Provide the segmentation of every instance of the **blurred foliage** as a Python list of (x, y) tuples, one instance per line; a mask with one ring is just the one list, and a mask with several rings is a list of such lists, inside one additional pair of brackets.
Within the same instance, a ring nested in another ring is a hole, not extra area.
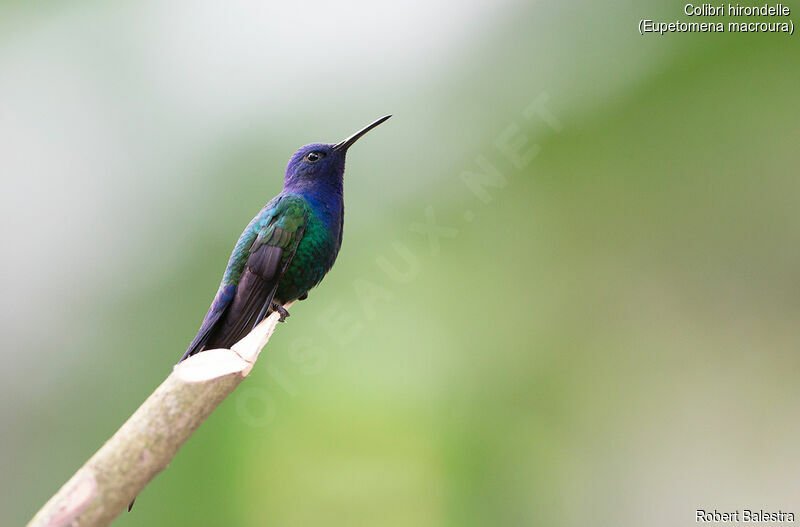
[[(635, 29), (638, 16), (679, 17), (670, 4), (577, 5), (573, 6), (509, 5), (460, 46), (437, 78), (406, 64), (397, 71), (399, 87), (387, 86), (326, 116), (325, 129), (342, 136), (389, 107), (396, 117), (355, 148), (348, 163), (345, 246), (331, 275), (277, 332), (250, 379), (216, 411), (117, 525), (609, 525), (669, 525), (690, 521), (696, 508), (792, 507), (798, 489), (796, 437), (798, 280), (800, 228), (796, 217), (800, 67), (794, 38), (783, 35), (677, 35), (641, 38)], [(293, 147), (312, 140), (309, 108), (281, 135), (289, 117), (267, 118), (278, 100), (209, 147), (190, 150), (173, 178), (122, 179), (97, 193), (124, 206), (120, 226), (147, 215), (146, 227), (131, 226), (131, 246), (118, 236), (92, 241), (109, 249), (92, 259), (102, 282), (66, 284), (60, 307), (70, 327), (29, 317), (23, 322), (36, 347), (5, 349), (10, 371), (18, 354), (43, 356), (19, 368), (3, 394), (3, 524), (21, 524), (109, 436), (170, 370), (201, 320), (233, 243), (246, 222), (280, 187), (280, 172)], [(503, 187), (487, 187), (488, 204), (471, 192), (460, 177), (482, 155), (508, 180)], [(494, 144), (510, 125), (539, 148), (537, 156), (520, 170)], [(563, 127), (559, 132), (522, 111), (543, 92)], [(413, 226), (426, 222), (426, 210), (448, 231), (433, 244)], [(126, 185), (146, 190), (151, 198), (125, 201)], [(411, 274), (403, 281), (385, 272), (386, 263)], [(341, 74), (355, 82), (369, 72), (355, 68)], [(404, 93), (401, 73), (416, 90)], [(112, 169), (88, 167), (114, 178)]]

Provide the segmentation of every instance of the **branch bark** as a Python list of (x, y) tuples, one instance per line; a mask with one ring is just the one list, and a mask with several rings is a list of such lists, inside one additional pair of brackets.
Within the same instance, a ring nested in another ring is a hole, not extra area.
[(279, 314), (275, 312), (265, 319), (248, 335), (229, 349), (220, 349), (204, 351), (176, 365), (170, 375), (121, 427), (61, 488), (38, 512), (29, 523), (27, 527), (96, 527), (110, 524), (160, 471), (165, 468), (183, 444), (214, 410), (249, 374), (259, 354), (270, 338), (278, 321)]

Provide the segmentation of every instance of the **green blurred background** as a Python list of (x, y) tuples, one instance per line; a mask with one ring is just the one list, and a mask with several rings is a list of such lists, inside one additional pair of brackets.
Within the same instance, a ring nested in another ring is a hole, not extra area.
[[(249, 219), (281, 188), (284, 165), (297, 146), (314, 141), (336, 141), (386, 112), (395, 116), (351, 150), (346, 177), (346, 225), (343, 249), (333, 271), (277, 332), (250, 378), (212, 415), (116, 525), (591, 525), (669, 526), (694, 524), (695, 509), (779, 508), (800, 513), (798, 322), (800, 315), (799, 129), (800, 55), (796, 37), (783, 34), (680, 34), (639, 36), (638, 19), (687, 20), (680, 2), (488, 2), (412, 3), (100, 2), (0, 2), (0, 223), (3, 227), (0, 397), (0, 524), (22, 525), (163, 380), (194, 334), (216, 287), (233, 243)], [(472, 189), (463, 179), (487, 163), (496, 170), (494, 184)], [(502, 147), (510, 143), (529, 154), (518, 164)]]

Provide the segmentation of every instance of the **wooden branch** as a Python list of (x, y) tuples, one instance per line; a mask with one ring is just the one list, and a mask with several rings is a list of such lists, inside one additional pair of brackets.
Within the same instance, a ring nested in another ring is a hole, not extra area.
[(274, 312), (243, 339), (229, 349), (218, 349), (204, 351), (176, 365), (170, 375), (121, 427), (72, 477), (39, 511), (29, 523), (27, 527), (85, 527), (106, 526), (113, 521), (159, 472), (165, 468), (183, 444), (211, 413), (242, 381), (251, 371), (259, 353), (268, 341), (276, 326), (279, 314)]

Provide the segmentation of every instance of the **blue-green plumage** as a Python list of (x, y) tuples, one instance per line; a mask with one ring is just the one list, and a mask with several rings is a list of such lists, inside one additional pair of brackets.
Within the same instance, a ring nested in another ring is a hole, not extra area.
[(310, 144), (299, 149), (291, 158), (286, 170), (283, 191), (266, 205), (247, 226), (234, 247), (219, 288), (198, 332), (181, 360), (205, 349), (227, 348), (243, 337), (268, 314), (288, 302), (305, 298), (309, 290), (318, 284), (332, 267), (341, 246), (343, 222), (343, 179), (346, 151), (355, 141), (368, 131), (390, 117), (386, 115), (339, 144)]

